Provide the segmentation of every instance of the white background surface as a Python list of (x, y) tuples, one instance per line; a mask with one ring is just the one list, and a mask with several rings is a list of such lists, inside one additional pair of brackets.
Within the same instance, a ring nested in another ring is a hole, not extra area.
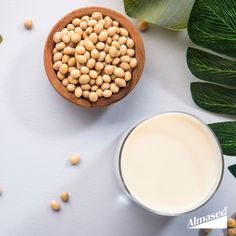
[[(176, 217), (169, 217), (157, 216), (147, 212), (128, 200), (118, 187), (114, 177), (113, 160), (113, 154), (115, 146), (122, 132), (136, 122), (162, 112), (175, 110), (189, 112), (209, 123), (229, 119), (218, 115), (201, 110), (192, 101), (189, 87), (190, 81), (194, 79), (187, 67), (185, 57), (187, 47), (190, 43), (185, 32), (178, 33), (152, 26), (148, 32), (142, 34), (146, 49), (146, 59), (145, 70), (141, 80), (135, 89), (128, 97), (104, 110), (87, 110), (76, 106), (63, 99), (51, 86), (44, 71), (43, 60), (43, 49), (46, 38), (51, 28), (61, 16), (74, 9), (82, 6), (95, 5), (111, 7), (124, 13), (122, 0), (105, 1), (53, 0), (32, 1), (28, 0), (0, 0), (0, 32), (3, 36), (3, 42), (0, 46), (0, 110), (0, 184), (4, 189), (4, 193), (0, 199), (0, 236), (137, 236), (147, 236), (198, 235), (198, 231), (188, 230), (186, 226), (190, 216), (199, 216), (220, 210), (225, 206), (229, 206), (229, 215), (236, 210), (236, 201), (235, 180), (226, 169), (221, 187), (211, 201), (200, 209), (192, 213)], [(61, 191), (68, 191), (72, 197), (69, 203), (61, 205), (62, 210), (56, 214), (49, 208), (49, 200), (58, 199)], [(68, 163), (68, 156), (75, 152), (81, 153), (82, 161), (79, 166), (71, 167)], [(22, 21), (26, 18), (33, 18), (34, 26), (32, 31), (23, 30)], [(235, 157), (226, 157), (226, 167), (235, 161)], [(211, 235), (223, 235), (220, 230)]]

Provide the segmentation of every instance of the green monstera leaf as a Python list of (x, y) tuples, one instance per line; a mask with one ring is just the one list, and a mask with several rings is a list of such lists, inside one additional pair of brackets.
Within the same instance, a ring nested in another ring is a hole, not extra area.
[(228, 168), (232, 175), (236, 178), (236, 164), (234, 165), (232, 165), (228, 167)]
[(235, 0), (196, 0), (190, 15), (188, 26), (188, 33), (191, 40), (198, 45), (212, 50), (219, 53), (225, 54), (229, 56), (236, 57), (236, 4)]
[(125, 10), (128, 16), (138, 19), (144, 20), (148, 22), (156, 24), (169, 29), (176, 30), (180, 30), (186, 28), (189, 17), (194, 1), (195, 0), (138, 0), (124, 0)]
[(188, 48), (187, 55), (187, 60), (188, 66), (193, 75), (194, 75), (200, 79), (203, 80), (215, 83), (232, 86), (236, 86), (236, 61), (229, 60), (225, 58), (194, 48)]
[(201, 107), (209, 111), (224, 114), (236, 115), (236, 89), (227, 88), (222, 86), (217, 85), (208, 83), (197, 82), (193, 82), (192, 84), (191, 82), (191, 91), (194, 102)]
[(209, 124), (210, 127), (216, 135), (217, 136), (222, 148), (224, 154), (227, 155), (236, 155), (236, 121), (233, 121), (229, 122), (225, 122), (215, 123)]
[[(194, 102), (200, 107), (209, 111), (223, 114), (236, 115), (236, 28), (236, 0), (195, 0), (195, 2), (190, 15), (188, 26), (188, 33), (191, 40), (199, 46), (203, 47), (203, 49), (188, 48), (187, 53), (187, 63), (192, 74), (202, 80), (208, 81), (209, 83), (195, 82), (191, 84), (191, 92)], [(226, 122), (214, 123), (209, 125), (218, 138), (224, 154), (229, 155), (236, 155), (236, 121), (232, 121), (230, 122)], [(229, 171), (236, 177), (236, 165), (228, 167)], [(208, 52), (203, 51), (205, 47)], [(215, 55), (217, 53), (225, 55)], [(210, 50), (215, 52), (215, 53), (209, 52)]]
[[(188, 33), (191, 40), (198, 45), (214, 51), (218, 53), (222, 53), (232, 57), (236, 56), (236, 4), (235, 0), (226, 0), (222, 1), (216, 0), (195, 0), (195, 2), (190, 15), (188, 26)], [(191, 72), (200, 79), (211, 82), (234, 87), (236, 86), (236, 58), (226, 58), (197, 49), (189, 48), (187, 52), (187, 60), (188, 66)], [(201, 107), (209, 111), (228, 114), (235, 114), (236, 104), (236, 90), (205, 83), (191, 84), (191, 91), (194, 102)]]

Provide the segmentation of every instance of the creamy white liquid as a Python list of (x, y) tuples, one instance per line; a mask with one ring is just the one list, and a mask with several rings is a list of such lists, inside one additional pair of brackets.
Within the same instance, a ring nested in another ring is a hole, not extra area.
[(215, 191), (221, 178), (223, 161), (220, 148), (212, 132), (200, 121), (195, 117), (182, 113), (166, 113), (147, 120), (136, 127), (128, 136), (124, 144), (121, 155), (120, 164), (121, 175), (126, 186), (131, 195), (140, 203), (146, 207), (161, 214), (169, 215), (173, 215), (189, 211), (194, 209), (206, 202)]

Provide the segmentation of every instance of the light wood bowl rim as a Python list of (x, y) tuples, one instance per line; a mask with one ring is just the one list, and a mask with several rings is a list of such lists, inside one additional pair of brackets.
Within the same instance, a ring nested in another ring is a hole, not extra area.
[[(89, 108), (100, 107), (105, 107), (122, 99), (131, 92), (138, 82), (142, 74), (144, 66), (145, 59), (145, 55), (144, 46), (142, 39), (138, 31), (128, 18), (123, 15), (115, 10), (103, 7), (94, 6), (85, 7), (76, 9), (70, 12), (61, 18), (54, 26), (51, 30), (47, 38), (44, 48), (44, 65), (46, 73), (50, 82), (59, 94), (69, 101), (77, 105)], [(53, 36), (56, 32), (61, 30), (76, 17), (81, 17), (85, 15), (91, 15), (91, 13), (96, 11), (100, 12), (106, 16), (110, 16), (112, 19), (116, 20), (129, 31), (130, 37), (134, 40), (136, 53), (135, 56), (138, 62), (137, 66), (132, 72), (132, 78), (129, 82), (126, 87), (121, 89), (117, 94), (113, 94), (110, 98), (99, 98), (97, 102), (93, 103), (87, 99), (83, 98), (76, 98), (74, 94), (70, 92), (63, 86), (61, 82), (57, 77), (56, 73), (53, 68), (53, 56), (52, 51), (54, 47)]]

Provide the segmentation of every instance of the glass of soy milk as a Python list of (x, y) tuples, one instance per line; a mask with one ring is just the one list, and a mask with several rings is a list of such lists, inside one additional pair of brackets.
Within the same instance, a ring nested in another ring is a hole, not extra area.
[(213, 196), (220, 184), (223, 174), (224, 165), (222, 151), (217, 139), (215, 135), (207, 125), (193, 115), (181, 112), (170, 112), (158, 115), (142, 122), (125, 133), (122, 137), (116, 151), (116, 167), (120, 184), (123, 189), (137, 204), (150, 211), (162, 215), (168, 215), (172, 216), (192, 211), (202, 206)]

